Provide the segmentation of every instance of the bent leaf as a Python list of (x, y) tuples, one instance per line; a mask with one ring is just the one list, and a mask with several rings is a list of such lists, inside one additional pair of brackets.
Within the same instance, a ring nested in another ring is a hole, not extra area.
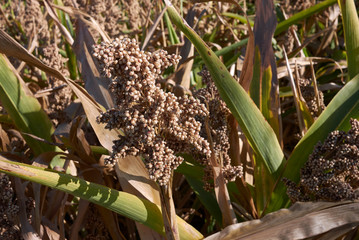
[[(47, 169), (10, 161), (0, 155), (0, 172), (1, 172), (50, 187), (60, 190), (102, 206), (121, 215), (148, 226), (162, 235), (165, 234), (161, 212), (159, 206), (145, 199), (140, 198), (128, 193), (115, 190), (98, 184), (92, 183), (76, 177)], [(180, 239), (202, 239), (203, 237), (198, 231), (188, 224), (182, 219), (177, 217), (178, 226), (179, 226)]]
[(106, 148), (107, 150), (112, 151), (113, 140), (117, 139), (120, 133), (115, 130), (110, 131), (109, 129), (105, 129), (104, 124), (98, 124), (96, 121), (97, 116), (99, 116), (105, 109), (96, 102), (87, 92), (87, 91), (77, 84), (72, 80), (65, 78), (59, 71), (44, 64), (37, 58), (30, 53), (18, 43), (7, 34), (7, 33), (0, 29), (0, 53), (4, 53), (5, 55), (15, 57), (25, 62), (30, 65), (37, 67), (47, 73), (67, 83), (71, 88), (78, 98), (80, 99), (87, 117), (99, 140), (102, 146)]
[(194, 31), (180, 16), (172, 5), (168, 0), (165, 0), (166, 4), (168, 7), (168, 12), (173, 22), (187, 37), (194, 45), (204, 61), (212, 76), (223, 100), (224, 100), (241, 127), (249, 141), (252, 147), (268, 169), (269, 173), (274, 173), (274, 177), (279, 171), (280, 167), (284, 160), (284, 156), (278, 141), (274, 132), (259, 110), (242, 87), (239, 84), (230, 74), (224, 65), (215, 54)]
[[(239, 239), (243, 240), (262, 239), (307, 239), (333, 230), (330, 236), (336, 236), (329, 239), (335, 239), (346, 233), (341, 231), (335, 231), (339, 228), (346, 227), (347, 232), (359, 225), (359, 202), (345, 201), (347, 202), (315, 202), (297, 203), (289, 209), (283, 209), (268, 215), (259, 220), (255, 220), (237, 224), (228, 227), (221, 231), (206, 238), (205, 240), (228, 240)], [(330, 238), (321, 238), (325, 240)]]
[[(307, 161), (315, 146), (319, 141), (323, 142), (330, 132), (339, 129), (339, 130), (349, 122), (350, 118), (357, 116), (359, 107), (359, 74), (349, 82), (339, 91), (326, 108), (314, 123), (308, 130), (308, 131), (296, 146), (288, 160), (283, 175), (283, 177), (287, 178), (297, 183), (300, 177), (300, 170)], [(272, 195), (271, 201), (266, 212), (271, 212), (279, 209), (289, 204), (289, 200), (286, 194), (286, 188), (283, 182), (279, 180), (277, 185)]]

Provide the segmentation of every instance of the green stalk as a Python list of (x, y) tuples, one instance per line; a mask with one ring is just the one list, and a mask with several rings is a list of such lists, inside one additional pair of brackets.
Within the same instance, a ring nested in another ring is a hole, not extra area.
[[(1, 172), (33, 182), (41, 184), (73, 195), (92, 202), (147, 226), (164, 236), (165, 234), (160, 207), (153, 203), (145, 199), (139, 198), (131, 194), (124, 192), (115, 190), (98, 184), (92, 183), (70, 175), (43, 168), (33, 166), (16, 162), (10, 161), (1, 156), (0, 157), (0, 172)], [(186, 239), (190, 240), (197, 239), (202, 239), (203, 237), (200, 233), (182, 219), (177, 216), (180, 239)]]

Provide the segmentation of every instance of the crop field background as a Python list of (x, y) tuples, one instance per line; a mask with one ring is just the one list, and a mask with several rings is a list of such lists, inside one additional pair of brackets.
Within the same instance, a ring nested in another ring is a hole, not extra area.
[(222, 0), (217, 1), (195, 0), (0, 0), (0, 239), (189, 239), (346, 239), (359, 239), (359, 36), (358, 1), (350, 0), (255, 0)]

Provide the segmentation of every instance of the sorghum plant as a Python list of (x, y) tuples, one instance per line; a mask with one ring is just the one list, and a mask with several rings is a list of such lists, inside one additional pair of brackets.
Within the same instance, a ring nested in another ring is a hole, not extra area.
[[(170, 92), (164, 92), (156, 82), (161, 79), (161, 74), (163, 70), (171, 65), (178, 63), (180, 57), (176, 55), (169, 55), (166, 51), (160, 50), (152, 53), (141, 51), (135, 39), (121, 38), (109, 43), (104, 43), (94, 46), (94, 56), (99, 60), (102, 67), (107, 76), (112, 78), (111, 90), (114, 94), (116, 107), (105, 112), (98, 118), (98, 122), (107, 123), (107, 128), (112, 129), (116, 128), (122, 130), (124, 134), (115, 143), (112, 156), (106, 163), (112, 165), (116, 163), (116, 158), (130, 155), (143, 157), (151, 179), (155, 180), (161, 185), (166, 185), (170, 178), (172, 171), (183, 161), (183, 157), (175, 155), (181, 153), (190, 153), (196, 156), (201, 164), (208, 166), (211, 151), (205, 131), (205, 119), (210, 118), (210, 123), (215, 144), (215, 150), (217, 157), (222, 153), (225, 176), (230, 180), (241, 174), (241, 167), (231, 167), (228, 154), (229, 146), (227, 133), (226, 117), (230, 114), (223, 101), (219, 100), (219, 95), (208, 73), (204, 73), (208, 81), (208, 87), (195, 93), (196, 97), (186, 95), (178, 97)], [(207, 176), (211, 174), (212, 169), (208, 169)]]
[(359, 196), (357, 190), (359, 186), (359, 173), (358, 169), (359, 165), (359, 121), (355, 119), (351, 119), (351, 128), (347, 133), (342, 131), (333, 131), (323, 143), (318, 143), (305, 165), (301, 170), (301, 178), (298, 186), (289, 180), (285, 180), (288, 187), (287, 192), (292, 201), (304, 201), (321, 200), (330, 201), (351, 200), (358, 199)]

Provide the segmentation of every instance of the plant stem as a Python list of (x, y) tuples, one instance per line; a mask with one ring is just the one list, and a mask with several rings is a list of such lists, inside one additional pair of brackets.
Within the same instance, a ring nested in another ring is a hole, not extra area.
[(175, 208), (172, 196), (172, 178), (173, 174), (171, 174), (171, 180), (170, 180), (168, 185), (162, 186), (160, 186), (160, 192), (161, 204), (163, 221), (167, 240), (179, 240), (179, 234), (176, 217)]

